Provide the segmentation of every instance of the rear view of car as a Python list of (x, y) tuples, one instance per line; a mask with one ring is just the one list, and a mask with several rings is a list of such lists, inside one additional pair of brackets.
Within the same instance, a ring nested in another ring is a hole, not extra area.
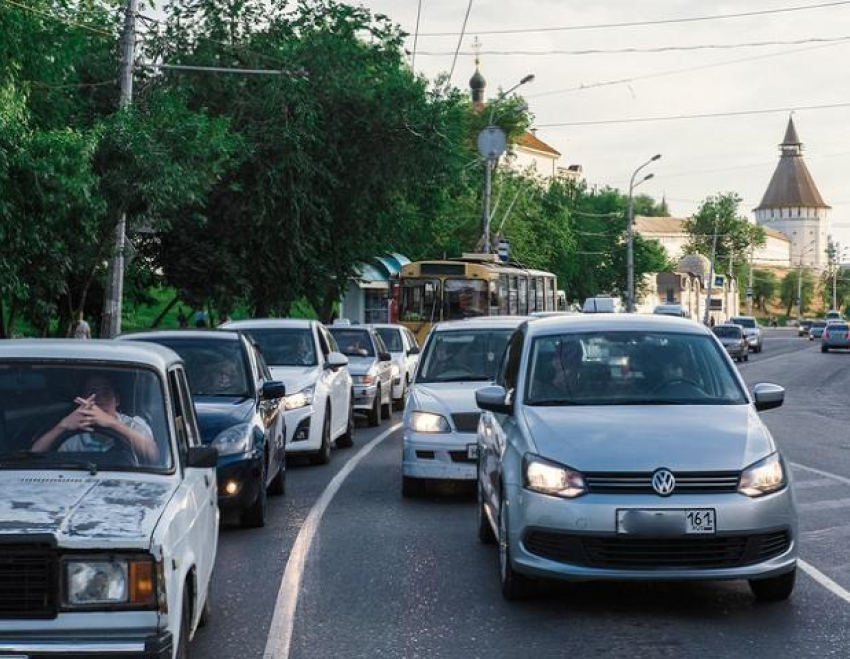
[(821, 339), (821, 352), (825, 353), (833, 349), (850, 349), (850, 325), (843, 322), (835, 322), (826, 326), (823, 331)]
[(739, 362), (749, 360), (749, 345), (743, 333), (743, 329), (738, 325), (726, 324), (714, 326), (713, 332), (718, 339), (732, 358)]
[(827, 320), (816, 320), (812, 322), (809, 332), (809, 340), (820, 339), (822, 338), (822, 335), (827, 325)]

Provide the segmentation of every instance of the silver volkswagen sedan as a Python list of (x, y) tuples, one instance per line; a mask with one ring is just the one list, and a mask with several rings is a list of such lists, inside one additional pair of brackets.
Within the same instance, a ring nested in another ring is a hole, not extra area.
[(785, 390), (776, 385), (758, 384), (751, 395), (721, 344), (706, 327), (686, 320), (660, 316), (607, 315), (544, 319), (522, 325), (512, 336), (494, 385), (480, 389), (475, 396), (483, 413), (478, 438), (479, 539), (498, 543), (501, 586), (506, 599), (526, 596), (537, 578), (576, 580), (748, 580), (756, 598), (770, 600), (786, 599), (793, 591), (797, 556), (797, 521), (788, 468), (757, 412), (781, 406)]

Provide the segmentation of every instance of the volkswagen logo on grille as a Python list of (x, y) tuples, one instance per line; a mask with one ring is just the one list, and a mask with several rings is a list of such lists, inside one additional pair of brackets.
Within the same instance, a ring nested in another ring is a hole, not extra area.
[(675, 477), (668, 469), (659, 469), (652, 475), (652, 486), (655, 492), (661, 496), (668, 496), (672, 494), (675, 488)]

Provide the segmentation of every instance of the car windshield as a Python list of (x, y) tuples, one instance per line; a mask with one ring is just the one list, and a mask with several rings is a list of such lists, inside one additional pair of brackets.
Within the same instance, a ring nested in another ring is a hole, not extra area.
[(742, 331), (740, 327), (728, 326), (718, 326), (713, 329), (714, 334), (720, 338), (742, 338)]
[(375, 352), (367, 330), (361, 329), (343, 329), (331, 328), (331, 332), (338, 345), (340, 352), (347, 356), (356, 357), (374, 357)]
[(83, 469), (93, 473), (99, 470), (169, 471), (173, 464), (162, 382), (156, 373), (143, 367), (109, 367), (84, 363), (52, 365), (14, 361), (0, 364), (0, 469)]
[(417, 383), (429, 383), (460, 381), (493, 381), (495, 375), (513, 330), (500, 329), (496, 330), (464, 330), (435, 332), (427, 343), (421, 366), (416, 379)]
[(376, 330), (379, 335), (390, 352), (398, 353), (404, 351), (402, 339), (400, 330), (396, 328), (377, 328)]
[(756, 328), (756, 323), (755, 319), (751, 318), (742, 318), (732, 318), (731, 322), (737, 325), (747, 328)]
[(251, 396), (251, 389), (247, 375), (246, 361), (242, 351), (242, 341), (211, 339), (158, 338), (149, 340), (167, 346), (184, 359), (192, 396), (212, 396), (245, 398)]
[(317, 357), (311, 329), (282, 328), (255, 328), (245, 331), (258, 345), (268, 366), (317, 366)]
[(715, 342), (706, 335), (633, 331), (623, 332), (570, 333), (536, 338), (531, 347), (525, 403), (531, 405), (647, 405), (678, 404), (711, 405), (745, 404), (748, 398), (736, 379), (724, 353)]

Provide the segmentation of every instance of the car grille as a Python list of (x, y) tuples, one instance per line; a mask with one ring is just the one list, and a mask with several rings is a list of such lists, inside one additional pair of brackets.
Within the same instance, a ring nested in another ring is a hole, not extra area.
[[(584, 474), (585, 482), (591, 493), (608, 494), (614, 493), (621, 494), (656, 494), (651, 483), (653, 473), (645, 472), (599, 472)], [(674, 494), (699, 494), (732, 493), (737, 491), (740, 473), (732, 470), (727, 472), (674, 472), (675, 484)]]
[(785, 530), (750, 536), (720, 536), (653, 538), (622, 536), (590, 537), (535, 530), (525, 534), (524, 545), (529, 552), (556, 561), (591, 567), (637, 569), (714, 568), (738, 567), (761, 562), (785, 552), (790, 545), (790, 534)]
[(56, 606), (55, 595), (57, 591), (56, 567), (57, 563), (55, 556), (48, 547), (27, 545), (4, 546), (0, 545), (0, 618), (48, 618), (56, 615)]
[(480, 417), (480, 413), (476, 412), (471, 413), (462, 413), (452, 414), (452, 420), (458, 432), (471, 433), (476, 433), (477, 431)]

